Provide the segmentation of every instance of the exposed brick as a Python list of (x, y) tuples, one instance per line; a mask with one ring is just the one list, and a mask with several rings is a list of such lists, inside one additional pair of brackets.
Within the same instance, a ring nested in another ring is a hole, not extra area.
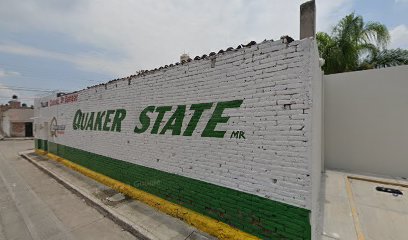
[[(60, 145), (93, 153), (106, 157), (104, 161), (93, 161), (92, 168), (107, 171), (120, 171), (118, 177), (126, 180), (131, 178), (155, 181), (154, 176), (145, 175), (142, 171), (132, 172), (128, 169), (115, 166), (115, 159), (211, 184), (247, 194), (267, 200), (282, 202), (307, 210), (311, 210), (311, 180), (310, 157), (311, 141), (310, 136), (311, 112), (311, 83), (313, 74), (310, 57), (314, 59), (313, 42), (310, 38), (288, 44), (269, 41), (216, 55), (214, 67), (211, 67), (211, 59), (201, 59), (136, 76), (83, 90), (78, 92), (78, 101), (49, 107), (41, 107), (41, 103), (55, 99), (55, 96), (36, 99), (35, 104), (35, 137)], [(134, 133), (135, 125), (140, 126), (139, 116), (142, 110), (149, 106), (172, 106), (172, 110), (166, 113), (160, 126), (160, 131), (179, 105), (186, 105), (186, 111), (182, 126), (183, 133), (193, 114), (189, 109), (192, 104), (213, 102), (212, 108), (203, 112), (202, 116), (192, 136), (172, 135), (170, 130), (164, 134), (150, 134), (157, 113), (150, 113), (151, 121), (149, 129), (141, 134)], [(196, 195), (176, 196), (167, 196), (168, 200), (188, 205), (188, 207), (234, 225), (239, 225), (228, 217), (220, 218), (220, 211), (233, 218), (237, 215), (228, 215), (228, 209), (237, 210), (238, 205), (245, 209), (250, 208), (251, 201), (247, 197), (233, 196), (225, 198), (223, 194), (216, 196), (207, 193), (203, 185), (197, 184)], [(245, 225), (239, 228), (260, 236), (290, 236), (301, 239), (310, 233), (310, 229), (306, 229), (289, 219), (306, 219), (303, 211), (296, 216), (296, 211), (285, 214), (285, 211), (278, 211), (276, 219), (259, 216), (260, 220), (266, 222), (264, 228)], [(126, 109), (127, 114), (121, 125), (121, 132), (73, 130), (73, 118), (78, 109), (84, 112), (95, 112), (120, 108)], [(224, 138), (205, 138), (200, 136), (215, 109), (216, 102), (244, 100), (239, 108), (225, 110), (222, 116), (230, 116), (228, 122), (217, 125), (216, 130), (226, 131)], [(49, 134), (49, 124), (55, 116), (59, 125), (66, 126), (64, 134), (52, 138)], [(170, 189), (176, 189), (179, 183), (173, 182), (160, 185), (150, 190), (153, 194), (162, 195)], [(245, 139), (230, 138), (233, 131), (245, 131)], [(42, 149), (46, 143), (36, 143)], [(163, 176), (159, 181), (164, 181), (167, 177)], [(255, 209), (260, 207), (252, 202)], [(194, 204), (184, 203), (192, 200)], [(307, 231), (306, 235), (298, 230)]]

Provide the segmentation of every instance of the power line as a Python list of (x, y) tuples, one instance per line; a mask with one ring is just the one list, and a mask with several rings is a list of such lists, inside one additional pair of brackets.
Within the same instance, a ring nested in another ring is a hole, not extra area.
[[(40, 98), (43, 96), (39, 96), (35, 95), (33, 96), (18, 96), (18, 99), (31, 99)], [(8, 99), (12, 100), (12, 97), (7, 96), (3, 95), (0, 95), (0, 99)]]
[(15, 79), (21, 79), (38, 80), (51, 79), (60, 82), (70, 81), (74, 81), (77, 83), (85, 83), (102, 82), (106, 82), (115, 78), (116, 77), (106, 78), (96, 79), (92, 79), (76, 77), (71, 77), (51, 76), (36, 76), (24, 74), (22, 75), (11, 76)]
[(5, 85), (1, 85), (2, 87), (13, 88), (22, 88), (27, 89), (42, 90), (52, 91), (55, 89), (46, 89), (42, 88), (28, 87), (21, 86)]
[(25, 91), (42, 92), (53, 92), (64, 91), (68, 91), (66, 90), (48, 89), (35, 88), (31, 88), (15, 86), (10, 86), (2, 85), (1, 84), (0, 89), (4, 89), (20, 91)]
[[(37, 99), (35, 97), (31, 98), (23, 97), (19, 97), (18, 99), (32, 100)], [(4, 97), (0, 97), (0, 99), (5, 100), (13, 100), (10, 98)]]
[(39, 92), (47, 92), (52, 93), (50, 92), (54, 92), (56, 91), (42, 90), (27, 89), (11, 88), (6, 88), (0, 87), (0, 89), (14, 90), (17, 91), (24, 91)]
[[(96, 79), (85, 78), (80, 76), (76, 76), (72, 78), (66, 78), (58, 72), (53, 72), (46, 70), (40, 70), (37, 68), (33, 68), (25, 66), (13, 65), (12, 65), (8, 63), (0, 63), (0, 65), (1, 65), (20, 73), (19, 75), (11, 76), (16, 78), (39, 79), (43, 79), (45, 78), (42, 76), (35, 76), (33, 75), (38, 75), (38, 73), (43, 73), (41, 74), (46, 76), (45, 77), (49, 77), (54, 78), (59, 81), (75, 81), (98, 82), (106, 82), (113, 79), (133, 74), (137, 71), (131, 72), (133, 73), (117, 74), (102, 74), (98, 72), (89, 72), (92, 74), (104, 75), (106, 76), (99, 77)], [(17, 70), (22, 70), (20, 69), (24, 69), (24, 71), (19, 71)]]

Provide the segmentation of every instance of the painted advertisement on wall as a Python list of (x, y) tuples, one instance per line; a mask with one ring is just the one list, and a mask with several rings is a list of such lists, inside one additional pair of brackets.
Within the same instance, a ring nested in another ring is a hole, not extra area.
[[(287, 43), (268, 41), (193, 61), (189, 63), (171, 66), (92, 87), (75, 93), (73, 97), (58, 98), (54, 97), (38, 99), (35, 103), (36, 123), (49, 122), (51, 135), (48, 146), (61, 156), (93, 170), (146, 191), (260, 237), (280, 237), (295, 236), (306, 239), (310, 238), (311, 182), (311, 134), (312, 94), (311, 83), (316, 62), (311, 60), (315, 55), (315, 41), (308, 39)], [(277, 226), (287, 226), (288, 230), (277, 232)], [(159, 182), (152, 186), (146, 182)], [(44, 138), (38, 133), (36, 139)], [(290, 220), (298, 218), (294, 223)]]

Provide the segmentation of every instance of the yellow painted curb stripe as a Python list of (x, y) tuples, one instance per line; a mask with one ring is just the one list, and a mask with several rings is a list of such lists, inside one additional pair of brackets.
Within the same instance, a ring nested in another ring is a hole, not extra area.
[(36, 153), (40, 155), (45, 155), (48, 153), (45, 151), (40, 149), (36, 149), (35, 152)]
[(74, 163), (70, 161), (53, 154), (37, 149), (35, 152), (41, 155), (47, 155), (47, 157), (56, 161), (97, 181), (116, 190), (133, 198), (143, 202), (167, 214), (180, 219), (197, 228), (220, 239), (241, 239), (252, 240), (259, 239), (258, 237), (251, 235), (224, 223), (200, 214), (181, 206), (170, 202), (151, 194), (135, 188), (131, 186), (118, 181)]
[(396, 182), (392, 182), (380, 180), (367, 178), (352, 176), (348, 176), (349, 179), (351, 179), (370, 182), (381, 184), (388, 185), (400, 186), (401, 187), (408, 188), (408, 184), (405, 184)]
[(353, 195), (352, 190), (350, 179), (351, 178), (347, 177), (345, 178), (346, 184), (346, 189), (348, 196), (349, 201), (352, 215), (354, 222), (355, 230), (357, 235), (357, 239), (360, 240), (365, 240), (365, 237), (362, 230), (358, 215), (358, 212), (355, 204)]

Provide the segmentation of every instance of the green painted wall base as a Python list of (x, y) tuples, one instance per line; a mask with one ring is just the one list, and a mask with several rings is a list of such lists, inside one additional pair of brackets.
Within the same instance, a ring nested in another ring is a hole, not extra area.
[(89, 152), (43, 140), (36, 139), (35, 144), (36, 148), (52, 153), (94, 171), (134, 187), (190, 209), (197, 212), (228, 224), (243, 231), (264, 239), (311, 239), (311, 228), (309, 220), (310, 210), (304, 209), (224, 187), (185, 177), (138, 165)]

